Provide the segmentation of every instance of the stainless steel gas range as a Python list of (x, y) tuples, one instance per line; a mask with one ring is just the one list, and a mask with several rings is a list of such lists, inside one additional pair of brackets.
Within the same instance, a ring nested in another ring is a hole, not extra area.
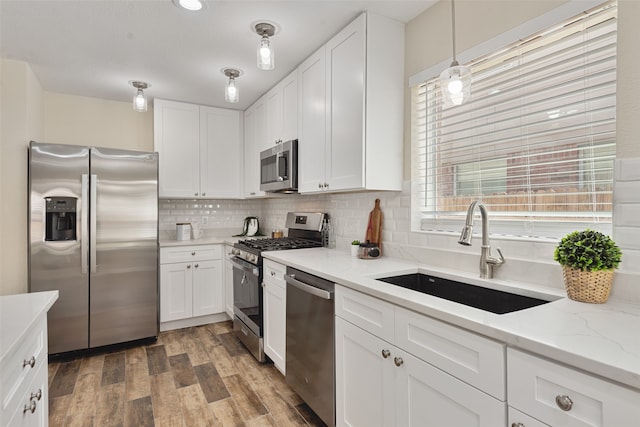
[(262, 252), (268, 251), (310, 248), (322, 246), (322, 231), (323, 223), (329, 218), (323, 213), (304, 213), (288, 212), (285, 227), (288, 228), (288, 237), (282, 238), (258, 239), (239, 240), (232, 249), (233, 275), (234, 307), (234, 333), (260, 363), (266, 360), (263, 349), (263, 294), (262, 285), (263, 271), (262, 267), (263, 261)]

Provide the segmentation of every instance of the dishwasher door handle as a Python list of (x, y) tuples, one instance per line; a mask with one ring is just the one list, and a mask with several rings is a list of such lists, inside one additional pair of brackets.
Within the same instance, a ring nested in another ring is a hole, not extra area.
[(284, 276), (286, 283), (287, 283), (305, 292), (324, 299), (329, 300), (333, 299), (333, 293), (302, 282), (296, 279), (294, 275), (286, 275)]

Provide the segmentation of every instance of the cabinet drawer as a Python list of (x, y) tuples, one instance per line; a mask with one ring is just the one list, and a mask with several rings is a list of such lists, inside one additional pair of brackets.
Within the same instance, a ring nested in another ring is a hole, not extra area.
[(192, 246), (170, 247), (160, 248), (160, 263), (162, 264), (178, 262), (185, 262), (205, 260), (222, 259), (222, 245), (196, 245)]
[(487, 338), (400, 307), (395, 307), (395, 344), (423, 360), (439, 368), (502, 401), (506, 399), (505, 384), (505, 345)]
[(548, 425), (541, 422), (521, 412), (510, 406), (509, 405), (508, 412), (508, 420), (507, 427), (549, 427)]
[[(41, 363), (39, 367), (34, 367), (35, 372), (31, 381), (25, 381), (19, 392), (16, 396), (15, 407), (12, 406), (13, 411), (6, 414), (8, 418), (0, 420), (0, 425), (13, 427), (32, 426), (48, 426), (48, 407), (47, 368), (46, 364)], [(30, 410), (25, 411), (25, 408), (33, 408), (33, 412)]]
[[(2, 402), (2, 411), (3, 417), (14, 412), (15, 408), (21, 403), (21, 400), (27, 389), (32, 382), (39, 368), (43, 366), (46, 371), (47, 361), (47, 342), (46, 315), (42, 315), (34, 324), (30, 330), (26, 332), (24, 339), (16, 349), (15, 351), (7, 355), (3, 361), (0, 371), (2, 374), (2, 386), (0, 386)], [(22, 366), (33, 358), (34, 362), (33, 367), (28, 364)]]
[(640, 417), (640, 392), (631, 390), (602, 379), (509, 347), (507, 354), (508, 397), (509, 405), (547, 424), (555, 426), (592, 426), (615, 427), (627, 425), (636, 425)]
[(270, 260), (264, 260), (263, 266), (264, 268), (264, 280), (272, 284), (282, 287), (286, 287), (284, 277), (286, 270), (286, 266), (275, 262)]
[(337, 285), (335, 288), (335, 311), (336, 315), (391, 343), (394, 343), (394, 306), (391, 304), (376, 298), (361, 293), (342, 286)]

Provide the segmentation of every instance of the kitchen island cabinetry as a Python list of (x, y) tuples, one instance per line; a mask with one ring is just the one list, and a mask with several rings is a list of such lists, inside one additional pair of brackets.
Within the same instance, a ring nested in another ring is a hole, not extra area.
[(310, 193), (328, 191), (344, 191), (361, 189), (382, 190), (401, 190), (403, 131), (403, 54), (404, 32), (402, 24), (387, 18), (367, 13), (361, 15), (301, 64), (298, 69), (299, 192)]
[(58, 291), (49, 291), (36, 293), (5, 296), (0, 298), (0, 403), (0, 426), (48, 426), (48, 369), (47, 311), (58, 298)]
[[(612, 427), (630, 425), (631, 420), (640, 420), (640, 391), (627, 389), (600, 378), (596, 377), (516, 349), (509, 348), (507, 353), (508, 369), (508, 399), (509, 405), (525, 414), (551, 426), (567, 426), (571, 427), (602, 426)], [(528, 423), (512, 413), (510, 416), (517, 427), (519, 423), (529, 427)]]
[(161, 330), (166, 330), (206, 323), (223, 319), (212, 318), (208, 315), (221, 315), (225, 318), (224, 293), (222, 275), (222, 245), (196, 245), (192, 246), (160, 248), (160, 314)]
[(416, 314), (405, 313), (405, 309), (337, 285), (336, 292), (336, 389), (337, 426), (377, 426), (400, 425), (407, 426), (440, 425), (466, 427), (475, 426), (492, 427), (506, 424), (506, 406), (505, 401), (492, 396), (490, 392), (504, 397), (504, 345)]
[(283, 265), (269, 260), (264, 260), (263, 268), (264, 270), (263, 286), (264, 339), (264, 351), (266, 355), (270, 357), (277, 369), (284, 375), (286, 367), (286, 285), (284, 277), (287, 268)]
[(159, 196), (169, 198), (241, 198), (241, 182), (238, 171), (242, 169), (241, 159), (242, 149), (242, 132), (241, 113), (237, 111), (158, 99), (154, 101), (154, 148), (159, 154)]

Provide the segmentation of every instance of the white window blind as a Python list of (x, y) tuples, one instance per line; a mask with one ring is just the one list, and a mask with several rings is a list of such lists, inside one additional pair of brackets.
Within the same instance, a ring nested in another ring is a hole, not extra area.
[(482, 200), (489, 210), (493, 230), (507, 234), (546, 236), (555, 237), (576, 226), (599, 228), (597, 224), (610, 224), (616, 135), (616, 1), (609, 2), (549, 29), (468, 64), (473, 75), (470, 102), (447, 109), (443, 108), (438, 79), (434, 78), (412, 88), (413, 188), (414, 210), (420, 217), (420, 229), (449, 229), (448, 224), (456, 224), (451, 230), (458, 231), (460, 220), (473, 200)]

